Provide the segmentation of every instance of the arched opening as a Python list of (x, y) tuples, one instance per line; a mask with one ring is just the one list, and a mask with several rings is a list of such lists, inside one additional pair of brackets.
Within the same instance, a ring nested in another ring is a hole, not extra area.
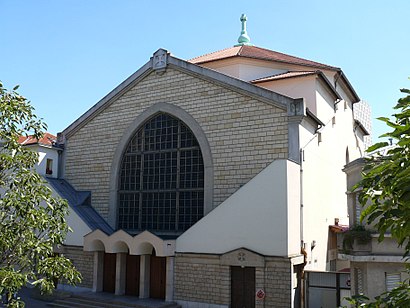
[(90, 250), (88, 251), (100, 251), (104, 252), (105, 251), (105, 247), (104, 243), (100, 240), (93, 240), (90, 244), (88, 249)]
[(198, 141), (188, 126), (181, 120), (167, 113), (161, 112), (155, 114), (141, 125), (129, 142), (122, 157), (118, 182), (118, 228), (133, 234), (146, 230), (161, 234), (180, 234), (186, 230), (204, 216), (204, 163), (201, 150)]

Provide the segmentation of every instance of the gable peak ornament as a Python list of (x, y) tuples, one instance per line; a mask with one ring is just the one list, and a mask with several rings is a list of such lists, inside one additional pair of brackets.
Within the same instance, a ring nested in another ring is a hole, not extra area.
[(238, 261), (242, 262), (246, 261), (246, 254), (243, 252), (239, 252), (238, 255)]
[(168, 51), (164, 49), (159, 49), (153, 54), (152, 61), (152, 69), (160, 72), (164, 72), (167, 66), (168, 60)]

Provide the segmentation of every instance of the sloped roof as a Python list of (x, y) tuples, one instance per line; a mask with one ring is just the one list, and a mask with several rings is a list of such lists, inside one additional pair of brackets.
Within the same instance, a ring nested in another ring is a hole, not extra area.
[(339, 99), (343, 99), (340, 95), (329, 81), (320, 70), (315, 70), (317, 71), (291, 71), (274, 75), (261, 78), (250, 81), (251, 83), (255, 84), (280, 80), (291, 78), (304, 77), (309, 76), (316, 75), (320, 78), (333, 94), (335, 98)]
[(21, 136), (18, 138), (18, 142), (22, 145), (32, 145), (37, 144), (51, 146), (55, 144), (57, 140), (57, 137), (47, 132), (46, 132), (41, 139), (37, 139), (32, 136)]
[(46, 177), (46, 179), (57, 193), (64, 199), (66, 199), (71, 209), (86, 223), (88, 227), (92, 230), (100, 229), (107, 234), (111, 234), (115, 231), (111, 227), (96, 211), (89, 203), (91, 193), (86, 191), (76, 191), (68, 182), (63, 179), (59, 179)]
[(266, 82), (270, 81), (283, 79), (290, 78), (305, 76), (314, 75), (319, 73), (316, 71), (291, 71), (287, 72), (274, 75), (256, 79), (249, 82), (254, 83)]
[(235, 57), (241, 57), (280, 62), (305, 66), (323, 69), (327, 69), (337, 71), (341, 69), (336, 67), (309, 60), (285, 54), (267, 49), (254, 46), (244, 45), (242, 46), (237, 46), (225, 49), (207, 54), (188, 60), (190, 62), (195, 64), (199, 64)]

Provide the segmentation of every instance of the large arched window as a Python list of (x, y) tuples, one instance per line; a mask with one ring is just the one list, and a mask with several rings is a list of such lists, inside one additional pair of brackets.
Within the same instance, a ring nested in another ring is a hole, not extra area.
[(184, 231), (204, 216), (204, 168), (202, 154), (197, 140), (189, 128), (180, 120), (165, 113), (160, 113), (146, 121), (130, 141), (122, 158), (119, 188), (118, 227), (131, 233), (146, 230), (171, 233)]

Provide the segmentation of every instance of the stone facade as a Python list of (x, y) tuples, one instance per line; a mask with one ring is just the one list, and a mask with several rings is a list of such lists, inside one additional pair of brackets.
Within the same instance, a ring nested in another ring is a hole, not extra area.
[(92, 205), (104, 218), (108, 217), (109, 186), (111, 165), (115, 150), (121, 137), (136, 117), (143, 111), (157, 103), (163, 102), (177, 106), (189, 113), (203, 129), (211, 148), (214, 172), (213, 203), (214, 208), (257, 174), (275, 159), (288, 157), (288, 133), (286, 112), (270, 104), (242, 94), (212, 82), (198, 78), (175, 69), (169, 68), (161, 75), (152, 72), (82, 126), (72, 135), (67, 136), (65, 155), (65, 178), (78, 190), (87, 190), (92, 192)]
[(63, 254), (72, 261), (77, 270), (81, 273), (82, 277), (82, 281), (77, 286), (79, 287), (92, 288), (93, 284), (93, 278), (94, 256), (94, 252), (87, 252), (83, 251), (83, 247), (69, 246), (63, 246), (56, 250), (57, 253)]
[[(174, 299), (184, 307), (189, 307), (193, 305), (211, 307), (229, 307), (231, 300), (231, 278), (230, 274), (231, 266), (238, 266), (238, 261), (225, 255), (187, 254), (177, 253), (175, 259), (175, 278)], [(255, 307), (292, 307), (292, 293), (289, 287), (296, 282), (292, 282), (292, 264), (288, 258), (265, 257), (253, 253), (243, 249), (234, 252), (234, 255), (241, 254), (251, 260), (247, 260), (241, 265), (246, 267), (254, 265), (255, 269), (255, 293), (261, 289), (265, 291), (266, 295), (265, 299), (259, 300), (255, 298)], [(256, 255), (258, 260), (252, 259), (252, 255)]]
[(292, 299), (291, 288), (288, 287), (293, 285), (292, 284), (292, 266), (289, 260), (284, 259), (280, 258), (275, 258), (270, 257), (266, 258), (265, 273), (265, 287), (267, 296), (265, 300), (265, 307), (279, 308), (280, 307), (291, 307)]
[(220, 264), (220, 260), (219, 256), (201, 255), (191, 255), (177, 254), (175, 260), (175, 287), (174, 291), (176, 300), (224, 305), (228, 305), (230, 301), (230, 280), (229, 266)]

